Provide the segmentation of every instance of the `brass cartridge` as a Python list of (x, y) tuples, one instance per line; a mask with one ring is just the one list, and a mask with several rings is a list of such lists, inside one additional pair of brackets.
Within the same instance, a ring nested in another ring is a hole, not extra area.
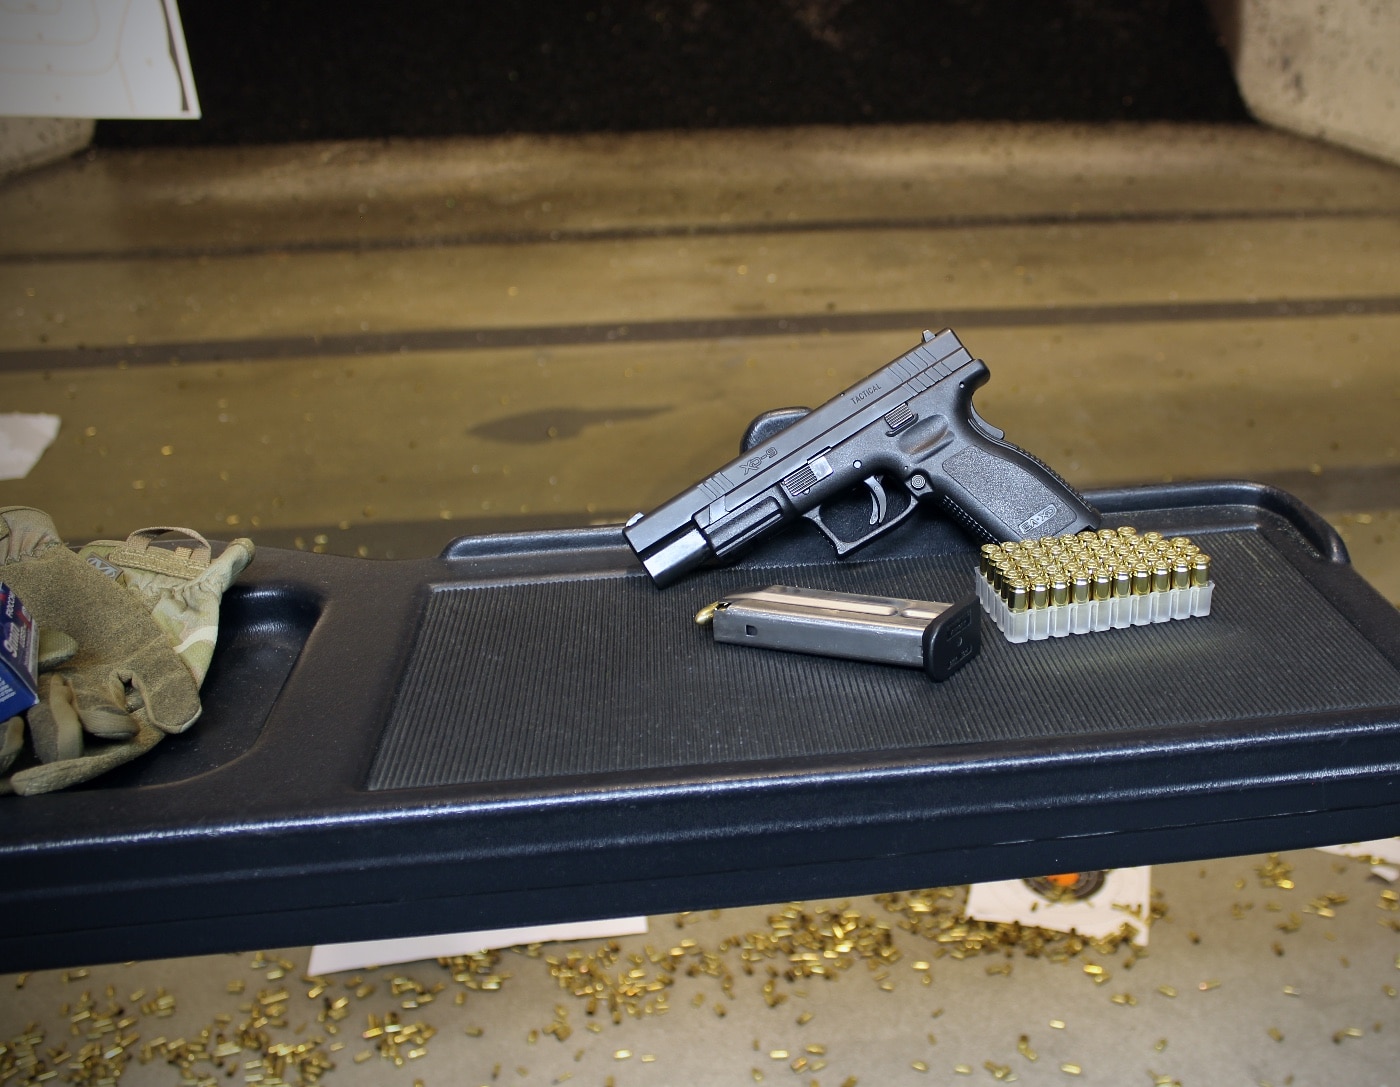
[(1015, 643), (1209, 615), (1214, 582), (1210, 579), (1211, 560), (1186, 536), (1167, 537), (1158, 531), (1137, 532), (1132, 526), (1051, 537), (1030, 538), (982, 547), (978, 556), (984, 579), (980, 595), (984, 607), (1008, 640)]

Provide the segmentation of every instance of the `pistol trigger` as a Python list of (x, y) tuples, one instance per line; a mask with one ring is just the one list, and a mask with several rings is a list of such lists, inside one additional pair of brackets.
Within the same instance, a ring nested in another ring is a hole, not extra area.
[[(876, 500), (878, 520), (872, 519), (871, 523), (874, 527), (858, 539), (846, 539), (836, 532), (823, 518), (820, 506), (815, 506), (802, 514), (832, 543), (838, 557), (843, 557), (863, 547), (894, 528), (916, 512), (918, 502), (911, 500), (888, 521), (883, 520), (888, 511), (885, 499), (887, 493), (872, 476), (875, 481), (874, 490), (878, 490), (881, 498)], [(867, 480), (867, 486), (872, 482)]]
[(870, 490), (873, 504), (869, 524), (878, 525), (883, 522), (887, 514), (887, 494), (877, 476), (872, 475), (864, 480), (866, 487)]

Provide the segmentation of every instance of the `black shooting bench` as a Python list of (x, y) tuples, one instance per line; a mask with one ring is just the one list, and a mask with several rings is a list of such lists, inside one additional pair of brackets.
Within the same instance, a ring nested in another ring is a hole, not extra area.
[(615, 527), (457, 539), (438, 559), (379, 562), (264, 549), (224, 600), (220, 640), (198, 725), (108, 778), (65, 794), (0, 798), (0, 971), (396, 936), (864, 893), (1311, 846), (1400, 834), (1400, 615), (1353, 571), (1336, 533), (1290, 495), (1251, 483), (1212, 483), (1092, 492), (1108, 523), (1193, 537), (1212, 557), (1216, 589), (1210, 616), (1014, 646), (985, 619), (982, 656), (942, 685), (913, 670), (719, 645), (691, 617), (728, 589), (780, 583), (949, 601), (972, 590), (976, 548), (947, 523), (925, 514), (844, 563), (806, 525), (789, 529), (733, 567), (706, 570), (662, 591), (651, 585)]

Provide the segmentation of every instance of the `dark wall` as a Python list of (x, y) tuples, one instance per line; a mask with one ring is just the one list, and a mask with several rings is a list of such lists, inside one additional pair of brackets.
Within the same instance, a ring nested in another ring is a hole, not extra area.
[(1201, 0), (782, 0), (459, 0), (453, 3), (358, 4), (320, 0), (250, 0), (237, 4), (189, 0), (180, 6), (205, 119), (195, 123), (103, 122), (97, 140), (104, 145), (223, 144), (338, 138), (966, 120), (1248, 120)]

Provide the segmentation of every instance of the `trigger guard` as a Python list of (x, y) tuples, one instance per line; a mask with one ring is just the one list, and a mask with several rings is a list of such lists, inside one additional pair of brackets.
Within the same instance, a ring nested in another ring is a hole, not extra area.
[(839, 558), (857, 549), (864, 543), (874, 537), (870, 534), (854, 542), (845, 541), (834, 533), (826, 524), (821, 516), (819, 505), (805, 512), (803, 516), (812, 523), (833, 546)]
[(874, 530), (855, 540), (847, 541), (838, 536), (829, 528), (821, 517), (819, 505), (803, 513), (803, 517), (811, 522), (833, 546), (838, 557), (843, 557), (862, 548), (901, 523), (915, 512), (919, 504), (912, 496), (903, 510), (890, 520), (878, 525)]

